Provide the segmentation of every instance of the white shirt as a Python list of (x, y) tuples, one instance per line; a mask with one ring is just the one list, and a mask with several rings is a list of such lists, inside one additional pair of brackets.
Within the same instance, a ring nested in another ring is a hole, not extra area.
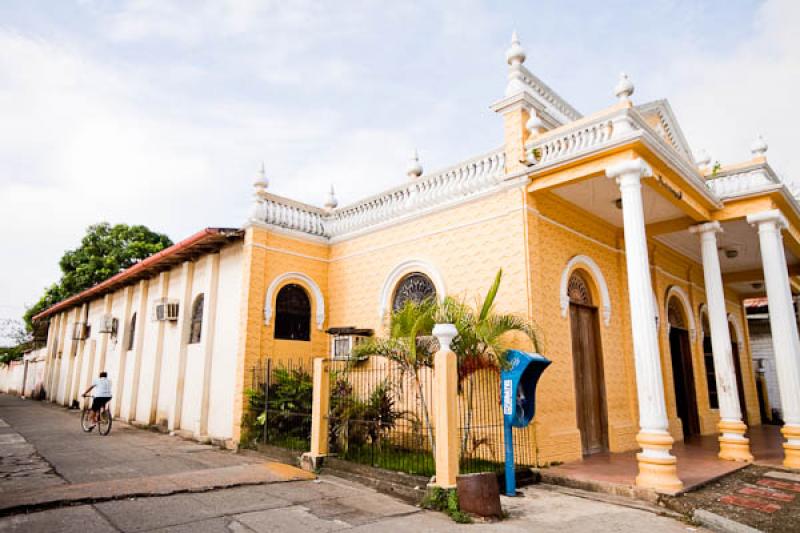
[(96, 378), (93, 382), (95, 389), (94, 393), (94, 397), (101, 398), (108, 398), (112, 397), (111, 388), (112, 390), (111, 380), (107, 378)]

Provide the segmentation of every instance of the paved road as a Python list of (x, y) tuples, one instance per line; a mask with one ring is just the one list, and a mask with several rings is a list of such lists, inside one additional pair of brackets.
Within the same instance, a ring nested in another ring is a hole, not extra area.
[[(474, 530), (503, 532), (546, 531), (565, 533), (574, 531), (665, 532), (698, 531), (680, 522), (645, 511), (588, 499), (544, 487), (526, 488), (524, 497), (502, 500), (511, 517), (501, 523), (458, 526), (441, 514), (423, 511), (351, 482), (328, 475), (312, 481), (279, 481), (291, 478), (291, 468), (276, 464), (272, 471), (280, 473), (260, 484), (188, 493), (162, 492), (163, 496), (132, 497), (0, 517), (0, 532), (133, 532), (158, 531), (202, 533), (207, 532), (282, 532), (339, 530), (389, 532), (463, 531)], [(154, 481), (172, 474), (183, 479), (196, 476), (207, 481), (244, 464), (249, 471), (265, 464), (260, 456), (221, 451), (171, 437), (116, 424), (109, 438), (80, 432), (77, 414), (54, 406), (0, 395), (0, 500), (25, 493), (40, 486), (47, 492), (63, 492), (98, 483), (110, 489), (120, 485), (159, 485)]]

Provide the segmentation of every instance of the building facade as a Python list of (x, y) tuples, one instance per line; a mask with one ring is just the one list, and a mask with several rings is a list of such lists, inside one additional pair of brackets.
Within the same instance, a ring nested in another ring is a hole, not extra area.
[[(570, 461), (595, 452), (640, 449), (640, 484), (665, 488), (677, 487), (671, 442), (697, 435), (718, 434), (722, 459), (751, 460), (745, 428), (761, 422), (743, 299), (767, 295), (783, 412), (787, 465), (800, 466), (800, 344), (791, 304), (800, 268), (800, 205), (767, 163), (764, 139), (757, 138), (747, 161), (721, 167), (704, 154), (695, 158), (667, 101), (633, 104), (633, 83), (622, 75), (611, 106), (585, 117), (524, 66), (525, 53), (515, 36), (506, 56), (510, 71), (504, 96), (492, 106), (504, 128), (499, 148), (441, 171), (425, 174), (416, 155), (398, 187), (340, 208), (332, 192), (323, 208), (270, 194), (263, 169), (254, 183), (253, 209), (243, 230), (218, 230), (177, 250), (169, 249), (122, 274), (37, 316), (49, 320), (47, 391), (51, 400), (69, 404), (94, 372), (107, 368), (120, 392), (113, 413), (125, 419), (165, 425), (200, 437), (238, 443), (249, 368), (264, 359), (327, 356), (331, 350), (330, 328), (384, 331), (387, 315), (402, 298), (454, 295), (470, 299), (485, 292), (501, 267), (504, 273), (497, 308), (532, 319), (544, 335), (545, 355), (554, 362), (540, 382), (535, 436), (542, 461)], [(191, 343), (193, 307), (202, 293), (201, 341)], [(173, 302), (176, 320), (159, 320), (156, 306)], [(74, 334), (75, 323), (92, 325), (88, 335)], [(118, 330), (96, 327), (105, 319), (118, 321)]]

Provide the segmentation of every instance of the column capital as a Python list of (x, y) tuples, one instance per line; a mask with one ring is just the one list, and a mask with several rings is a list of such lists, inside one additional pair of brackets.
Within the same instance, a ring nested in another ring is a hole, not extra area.
[(788, 221), (779, 209), (774, 209), (752, 214), (747, 216), (747, 222), (754, 226), (769, 223), (774, 223), (779, 230), (788, 226)]
[(709, 222), (703, 223), (689, 227), (689, 232), (696, 234), (707, 234), (722, 233), (723, 231), (721, 224), (717, 221), (713, 221)]
[(611, 166), (606, 169), (606, 177), (616, 179), (619, 185), (624, 185), (628, 182), (634, 181), (638, 183), (642, 177), (648, 177), (653, 175), (651, 167), (641, 158), (635, 158), (635, 159), (624, 161)]
[(451, 351), (450, 345), (454, 337), (457, 336), (458, 332), (454, 324), (448, 324), (436, 324), (434, 327), (432, 332), (439, 342), (440, 346), (440, 350)]

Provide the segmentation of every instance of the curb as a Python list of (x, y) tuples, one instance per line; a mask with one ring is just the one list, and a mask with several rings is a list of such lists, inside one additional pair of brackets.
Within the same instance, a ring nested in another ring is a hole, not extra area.
[(756, 529), (716, 514), (706, 510), (699, 509), (694, 511), (693, 516), (693, 521), (714, 531), (722, 533), (761, 533), (761, 530)]

